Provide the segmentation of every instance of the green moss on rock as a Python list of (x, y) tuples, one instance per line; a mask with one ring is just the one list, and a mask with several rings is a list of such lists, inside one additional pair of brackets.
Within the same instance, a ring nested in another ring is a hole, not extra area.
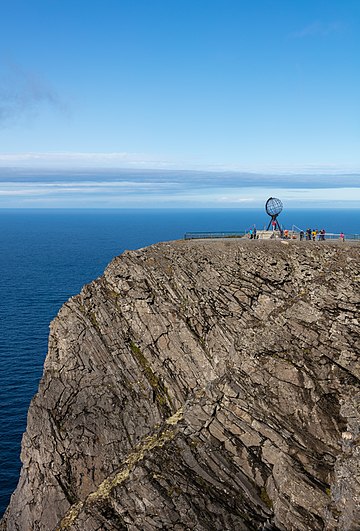
[(154, 399), (158, 406), (164, 418), (169, 417), (172, 413), (173, 409), (171, 400), (169, 396), (168, 389), (162, 381), (160, 377), (153, 371), (148, 361), (138, 346), (134, 342), (130, 342), (130, 347), (132, 352), (139, 364), (142, 368), (145, 376), (147, 380), (153, 391)]

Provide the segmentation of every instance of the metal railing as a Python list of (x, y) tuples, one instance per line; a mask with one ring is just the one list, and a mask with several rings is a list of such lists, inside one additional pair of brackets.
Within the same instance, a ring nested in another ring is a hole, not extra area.
[[(340, 233), (326, 233), (325, 236), (325, 240), (329, 240), (327, 239), (333, 240), (340, 239)], [(360, 240), (360, 234), (344, 234), (345, 240)]]
[(244, 231), (224, 231), (222, 232), (189, 232), (185, 233), (184, 238), (185, 239), (203, 239), (224, 238), (239, 238), (243, 237), (248, 233)]
[[(340, 233), (325, 233), (324, 235), (317, 233), (315, 237), (315, 241), (336, 240), (340, 240), (341, 236)], [(293, 229), (288, 231), (284, 230), (283, 233), (283, 239), (291, 239), (300, 240), (300, 231), (294, 230), (294, 226)], [(360, 240), (360, 234), (354, 234), (348, 233), (344, 235), (344, 240)], [(313, 237), (312, 232), (309, 240), (308, 240), (307, 236), (305, 231), (303, 234), (303, 241), (313, 241)], [(277, 233), (278, 237), (281, 234)]]

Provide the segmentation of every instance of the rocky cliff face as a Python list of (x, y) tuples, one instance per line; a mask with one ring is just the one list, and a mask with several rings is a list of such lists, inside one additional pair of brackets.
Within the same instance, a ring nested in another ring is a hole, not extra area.
[(7, 531), (52, 530), (220, 530), (360, 530), (360, 431), (359, 245), (328, 243), (224, 240), (220, 241), (183, 241), (160, 244), (115, 258), (102, 277), (85, 287), (80, 294), (65, 304), (51, 326), (49, 350), (40, 387), (30, 407), (27, 428), (22, 445), (23, 466), (19, 483), (0, 528)]

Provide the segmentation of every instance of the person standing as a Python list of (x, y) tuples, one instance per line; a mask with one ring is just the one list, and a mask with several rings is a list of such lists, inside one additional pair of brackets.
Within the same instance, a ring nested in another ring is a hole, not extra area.
[(344, 242), (345, 240), (345, 236), (343, 232), (341, 232), (340, 235), (340, 241)]

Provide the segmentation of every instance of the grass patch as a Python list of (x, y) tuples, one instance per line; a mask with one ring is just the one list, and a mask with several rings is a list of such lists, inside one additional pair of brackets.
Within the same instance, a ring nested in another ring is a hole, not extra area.
[(169, 396), (168, 390), (165, 385), (162, 381), (160, 377), (153, 371), (148, 361), (138, 346), (134, 342), (130, 342), (130, 347), (132, 352), (139, 364), (142, 368), (145, 376), (147, 380), (153, 391), (154, 399), (158, 406), (164, 418), (169, 417), (172, 413), (173, 408), (171, 400)]

